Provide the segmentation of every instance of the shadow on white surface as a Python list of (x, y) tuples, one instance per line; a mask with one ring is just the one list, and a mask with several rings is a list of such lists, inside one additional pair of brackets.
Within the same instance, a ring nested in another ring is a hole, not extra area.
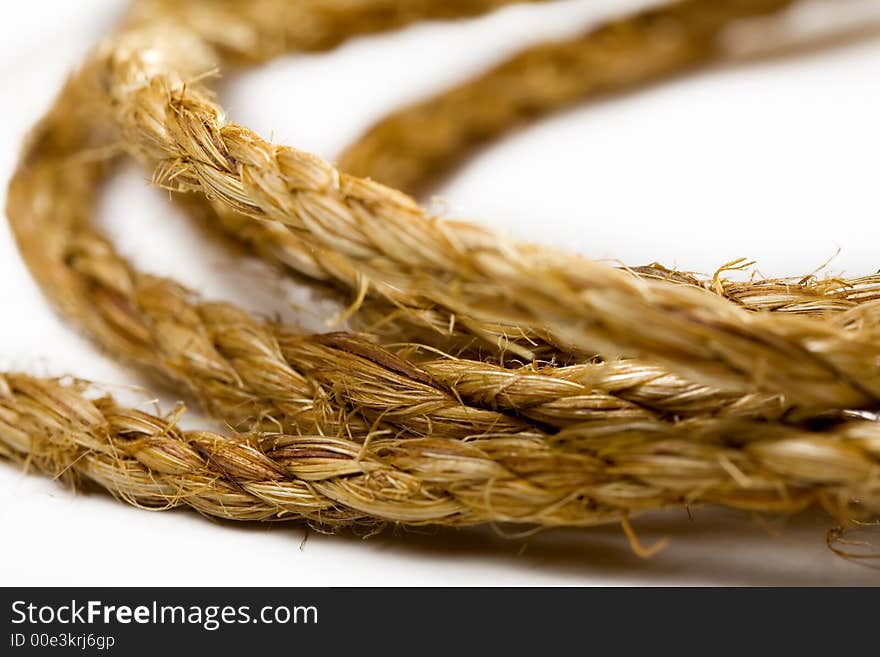
[(705, 507), (692, 512), (692, 521), (681, 509), (653, 512), (633, 522), (640, 541), (648, 547), (663, 539), (669, 539), (667, 547), (651, 558), (641, 558), (634, 553), (619, 526), (604, 526), (579, 530), (547, 530), (526, 541), (505, 539), (487, 528), (437, 532), (431, 536), (411, 534), (385, 544), (386, 549), (397, 552), (407, 550), (434, 560), (473, 558), (500, 560), (513, 569), (553, 572), (555, 576), (578, 584), (588, 580), (607, 583), (637, 581), (641, 585), (780, 585), (784, 586), (880, 584), (880, 572), (867, 562), (848, 561), (830, 551), (825, 544), (825, 532), (833, 524), (829, 518), (817, 512), (809, 512), (790, 518), (759, 519), (750, 515), (719, 508)]

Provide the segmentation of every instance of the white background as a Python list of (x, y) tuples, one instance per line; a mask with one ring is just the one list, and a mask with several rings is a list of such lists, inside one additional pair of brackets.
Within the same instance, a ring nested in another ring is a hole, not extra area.
[[(542, 121), (484, 149), (439, 191), (449, 215), (472, 217), (515, 235), (637, 265), (654, 261), (709, 273), (719, 264), (743, 256), (757, 260), (764, 275), (794, 275), (812, 271), (840, 249), (828, 271), (861, 274), (880, 268), (877, 167), (880, 162), (880, 2), (850, 0), (808, 6), (781, 24), (755, 26), (736, 60), (634, 93), (578, 107)], [(671, 546), (650, 561), (632, 555), (618, 527), (546, 532), (523, 539), (504, 537), (490, 528), (456, 531), (389, 532), (369, 539), (311, 534), (292, 524), (237, 525), (213, 522), (189, 512), (150, 513), (127, 507), (100, 493), (73, 493), (44, 478), (0, 462), (0, 584), (184, 585), (535, 584), (851, 584), (880, 582), (878, 571), (844, 561), (824, 547), (824, 533), (832, 521), (818, 513), (768, 521), (737, 512), (700, 508), (691, 521), (682, 510), (648, 515), (635, 523), (644, 544), (668, 535)], [(224, 84), (222, 98), (233, 119), (282, 141), (331, 158), (383, 113), (476, 72), (528, 43), (579, 31), (613, 12), (648, 3), (635, 1), (570, 0), (549, 6), (515, 7), (468, 23), (419, 25), (394, 34), (356, 40), (329, 54), (287, 57)], [(5, 6), (0, 31), (0, 170), (4, 191), (22, 139), (86, 49), (113, 25), (125, 5), (115, 0), (30, 0)], [(251, 260), (230, 268), (227, 253), (204, 240), (134, 166), (108, 186), (101, 220), (126, 254), (148, 271), (173, 275), (210, 297), (234, 300), (260, 312), (279, 312), (289, 292)], [(40, 374), (71, 373), (107, 384), (114, 391), (142, 383), (136, 372), (117, 366), (53, 314), (21, 263), (5, 222), (0, 232), (0, 328), (0, 367)], [(284, 315), (298, 321), (305, 315), (287, 308)]]

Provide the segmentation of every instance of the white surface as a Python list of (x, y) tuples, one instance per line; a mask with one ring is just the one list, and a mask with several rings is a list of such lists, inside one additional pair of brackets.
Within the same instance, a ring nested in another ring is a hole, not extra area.
[[(814, 269), (841, 247), (831, 269), (857, 274), (880, 267), (876, 171), (880, 142), (875, 119), (880, 113), (880, 3), (848, 1), (835, 16), (862, 15), (858, 30), (837, 26), (850, 36), (785, 54), (789, 40), (766, 34), (759, 50), (783, 51), (706, 71), (556, 115), (486, 148), (440, 191), (450, 214), (479, 218), (513, 234), (633, 264), (655, 261), (706, 272), (739, 256), (755, 258), (766, 275), (799, 274)], [(100, 494), (73, 494), (48, 480), (0, 462), (0, 584), (188, 585), (529, 584), (878, 584), (878, 571), (846, 562), (824, 548), (824, 531), (832, 523), (820, 513), (766, 524), (741, 513), (699, 508), (691, 522), (682, 511), (641, 518), (635, 526), (644, 544), (669, 535), (671, 547), (648, 562), (633, 556), (618, 528), (549, 532), (523, 539), (501, 538), (490, 529), (381, 535), (368, 540), (315, 535), (291, 525), (238, 526), (211, 522), (189, 512), (149, 513), (130, 508)], [(614, 8), (646, 3), (580, 0), (549, 7), (518, 7), (462, 25), (421, 25), (390, 35), (357, 40), (330, 54), (285, 58), (226, 84), (223, 99), (233, 118), (266, 134), (331, 158), (383, 112), (473, 73), (526, 43), (577, 31)], [(32, 0), (7, 7), (0, 29), (0, 85), (4, 91), (0, 129), (0, 170), (5, 187), (25, 131), (48, 103), (77, 59), (113, 22), (124, 6), (114, 0), (65, 1)], [(282, 310), (282, 292), (254, 262), (230, 268), (220, 247), (205, 248), (200, 236), (146, 180), (145, 173), (132, 167), (110, 184), (103, 209), (105, 226), (140, 267), (175, 276), (210, 297), (232, 299), (268, 313)], [(21, 263), (6, 225), (0, 231), (0, 300), (16, 314), (0, 323), (0, 368), (41, 373), (71, 373), (110, 384), (138, 384), (138, 375), (111, 362), (52, 313)], [(800, 14), (795, 24), (825, 34), (832, 20), (820, 9)]]

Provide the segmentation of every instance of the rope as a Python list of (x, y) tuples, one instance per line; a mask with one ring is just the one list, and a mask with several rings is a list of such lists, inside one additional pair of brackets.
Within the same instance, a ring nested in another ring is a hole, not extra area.
[[(100, 345), (190, 395), (233, 428), (229, 434), (178, 430), (175, 418), (160, 418), (87, 396), (84, 384), (10, 374), (0, 379), (0, 452), (57, 476), (95, 482), (126, 501), (149, 507), (191, 506), (205, 514), (234, 519), (300, 518), (322, 526), (443, 523), (519, 522), (549, 526), (621, 521), (637, 510), (707, 501), (747, 509), (791, 512), (817, 502), (842, 519), (872, 517), (880, 506), (880, 451), (875, 422), (851, 419), (853, 408), (876, 409), (880, 387), (873, 281), (804, 283), (798, 292), (777, 281), (714, 285), (656, 267), (624, 271), (564, 253), (510, 241), (476, 225), (431, 217), (400, 191), (340, 171), (307, 152), (270, 144), (246, 128), (228, 122), (207, 85), (207, 74), (225, 61), (260, 61), (291, 48), (325, 49), (352, 35), (396, 26), (417, 18), (477, 13), (504, 2), (366, 3), (350, 16), (335, 3), (306, 3), (295, 12), (279, 0), (244, 4), (139, 2), (126, 24), (91, 55), (35, 130), (10, 186), (7, 213), (24, 260), (49, 298)], [(112, 162), (91, 154), (114, 143), (153, 166), (156, 183), (179, 192), (199, 191), (212, 201), (218, 222), (243, 217), (264, 222), (274, 241), (300, 253), (265, 245), (296, 270), (364, 294), (366, 307), (394, 306), (429, 326), (451, 315), (481, 340), (518, 331), (520, 356), (531, 343), (580, 363), (512, 368), (471, 358), (424, 358), (419, 349), (394, 351), (358, 334), (303, 335), (224, 303), (206, 302), (175, 282), (136, 271), (91, 224), (95, 195)], [(593, 33), (584, 43), (595, 56), (597, 34), (642, 61), (645, 43), (663, 34), (677, 55), (648, 75), (659, 75), (701, 58), (730, 20), (780, 10), (791, 2), (764, 0), (691, 1), (627, 19)], [(625, 67), (615, 78), (624, 86), (644, 78)], [(324, 27), (300, 32), (303, 10)]]

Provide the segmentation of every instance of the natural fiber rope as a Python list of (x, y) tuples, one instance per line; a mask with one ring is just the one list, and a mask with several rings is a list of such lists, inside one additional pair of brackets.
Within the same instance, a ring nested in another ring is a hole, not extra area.
[[(802, 317), (751, 313), (693, 287), (640, 280), (605, 265), (562, 253), (514, 243), (477, 226), (428, 217), (411, 199), (373, 182), (345, 175), (318, 158), (292, 148), (269, 144), (247, 129), (226, 122), (221, 109), (198, 83), (186, 85), (201, 69), (190, 54), (201, 46), (191, 33), (165, 26), (123, 36), (105, 49), (107, 97), (130, 150), (157, 164), (156, 181), (179, 191), (200, 190), (239, 212), (285, 223), (306, 242), (356, 262), (367, 281), (380, 281), (457, 313), (521, 326), (541, 332), (546, 326), (560, 343), (612, 357), (625, 354), (655, 359), (709, 386), (749, 388), (757, 382), (764, 388), (816, 409), (861, 407), (874, 403), (880, 390), (880, 348), (874, 327), (856, 331)], [(149, 42), (148, 58), (140, 56)]]
[[(389, 117), (347, 152), (362, 164), (356, 166), (344, 155), (342, 168), (382, 178), (382, 162), (406, 160), (406, 175), (423, 187), (438, 164), (436, 149), (441, 147), (448, 167), (479, 134), (497, 134), (528, 114), (549, 111), (579, 95), (594, 93), (607, 87), (624, 88), (717, 56), (717, 41), (722, 28), (745, 13), (758, 14), (778, 10), (788, 3), (736, 7), (727, 15), (715, 13), (709, 21), (688, 2), (653, 9), (590, 31), (578, 39), (528, 49), (485, 75), (440, 96)], [(568, 359), (544, 343), (543, 337), (513, 325), (453, 316), (437, 307), (418, 305), (393, 287), (381, 286), (382, 299), (360, 299), (355, 319), (372, 333), (383, 334), (396, 341), (427, 342), (445, 351), (475, 356), (494, 349), (527, 359)], [(750, 308), (765, 308), (799, 314), (818, 314), (844, 309), (878, 297), (880, 275), (851, 281), (813, 279), (760, 281), (740, 285), (719, 279), (706, 281), (653, 266), (631, 269), (640, 276), (670, 279), (712, 289)], [(280, 264), (313, 280), (332, 280), (355, 296), (363, 292), (356, 267), (341, 261), (337, 253), (327, 256), (276, 224), (251, 219), (221, 206), (208, 218), (251, 247), (266, 260)], [(257, 14), (220, 29), (225, 17), (203, 22), (217, 35), (264, 29), (269, 2), (261, 7), (233, 5), (237, 11), (251, 11)], [(186, 196), (189, 211), (204, 215), (208, 205)], [(247, 41), (283, 44), (291, 41), (263, 35)], [(185, 4), (178, 18), (192, 20), (190, 15), (200, 4)], [(326, 25), (345, 21), (336, 15), (318, 21)], [(420, 149), (408, 144), (411, 139), (431, 142)], [(281, 20), (280, 25), (303, 23), (302, 15), (295, 20)], [(372, 153), (367, 167), (359, 154)], [(310, 47), (299, 38), (291, 40), (296, 46)], [(278, 21), (267, 21), (273, 30)]]
[[(106, 92), (112, 114), (137, 152), (165, 161), (162, 171), (178, 182), (214, 189), (221, 201), (262, 218), (274, 201), (292, 204), (302, 237), (333, 251), (335, 242), (321, 231), (341, 220), (358, 229), (342, 254), (373, 274), (373, 268), (420, 284), (428, 274), (453, 275), (453, 263), (465, 266), (464, 282), (483, 286), (484, 268), (518, 279), (510, 265), (542, 263), (554, 267), (538, 249), (507, 245), (479, 229), (429, 220), (407, 199), (377, 185), (342, 176), (327, 165), (295, 150), (272, 147), (236, 126), (223, 126), (214, 102), (194, 82), (211, 56), (191, 33), (168, 26), (140, 26), (109, 44), (69, 87), (38, 134), (11, 186), (8, 212), (28, 264), (60, 306), (107, 346), (195, 388), (210, 409), (266, 429), (261, 420), (288, 418), (287, 431), (334, 427), (352, 432), (352, 438), (273, 435), (221, 437), (213, 434), (179, 434), (154, 418), (139, 418), (173, 439), (161, 452), (181, 456), (182, 445), (194, 446), (203, 459), (167, 473), (161, 459), (131, 455), (126, 440), (149, 429), (117, 430), (104, 411), (82, 410), (77, 393), (51, 382), (8, 376), (1, 436), (9, 456), (26, 456), (53, 473), (71, 467), (130, 500), (151, 504), (188, 503), (207, 513), (234, 518), (265, 518), (284, 512), (323, 522), (392, 521), (462, 523), (509, 520), (542, 524), (594, 524), (639, 509), (691, 501), (712, 501), (750, 508), (792, 510), (817, 499), (843, 517), (877, 511), (878, 456), (873, 422), (845, 423), (819, 432), (737, 418), (674, 423), (606, 396), (596, 404), (617, 404), (586, 424), (576, 422), (590, 409), (593, 380), (639, 380), (627, 363), (581, 366), (538, 374), (444, 360), (418, 367), (353, 336), (305, 339), (257, 322), (226, 304), (202, 304), (174, 283), (134, 273), (88, 225), (91, 203), (103, 166), (75, 157), (93, 140), (93, 102)], [(747, 340), (768, 340), (779, 354), (830, 350), (815, 338), (832, 342), (831, 357), (841, 360), (841, 346), (873, 336), (873, 326), (819, 329), (803, 318), (788, 324), (737, 310), (721, 313), (728, 332), (745, 331)], [(685, 286), (634, 281), (630, 275), (572, 258), (578, 270), (552, 283), (566, 289), (594, 268), (611, 300), (621, 280), (636, 287), (648, 308), (659, 299), (659, 311), (683, 299), (708, 304), (707, 318), (731, 304), (697, 289), (681, 294)], [(874, 397), (845, 398), (841, 391), (862, 390), (819, 359), (802, 369), (812, 377), (801, 387), (781, 376), (770, 387), (817, 406), (845, 409)], [(429, 411), (380, 402), (375, 409), (357, 396), (370, 388), (345, 386), (361, 373), (381, 392), (393, 392), (399, 375), (408, 396), (417, 382), (427, 387)], [(499, 381), (494, 395), (469, 380), (474, 407), (448, 403), (450, 391), (467, 391), (467, 368), (457, 373), (449, 363), (463, 363)], [(681, 406), (700, 396), (740, 406), (743, 398), (681, 381)], [(534, 308), (502, 309), (511, 284), (499, 278), (506, 288), (476, 294), (500, 303), (491, 309), (514, 323)], [(442, 415), (454, 407), (488, 419), (456, 434), (461, 418)], [(452, 289), (454, 295), (430, 300), (472, 311), (470, 292)], [(320, 394), (329, 388), (360, 415), (345, 418)], [(516, 417), (484, 409), (492, 405), (564, 430), (550, 434)], [(560, 382), (582, 386), (582, 399), (566, 407)], [(668, 374), (656, 368), (643, 382), (619, 388), (645, 391)], [(367, 411), (399, 432), (374, 436)], [(408, 236), (415, 248), (412, 260), (393, 251)], [(743, 382), (745, 372), (721, 377), (714, 371), (699, 378)], [(428, 256), (424, 248), (440, 236), (447, 251)], [(758, 406), (781, 405), (778, 396), (755, 395)], [(731, 339), (724, 364), (729, 367), (741, 343)], [(270, 411), (249, 406), (256, 398), (273, 400)], [(554, 390), (537, 399), (532, 379)], [(685, 308), (687, 322), (703, 316), (698, 308)], [(112, 415), (127, 416), (109, 402), (100, 402)], [(467, 243), (482, 250), (478, 258), (461, 246)], [(292, 504), (290, 497), (307, 488), (311, 492)], [(312, 465), (326, 468), (314, 484)], [(284, 463), (303, 457), (304, 470)], [(411, 231), (426, 228), (426, 242)], [(395, 221), (394, 231), (374, 222)], [(811, 394), (790, 395), (791, 385)], [(431, 269), (416, 272), (426, 258)], [(519, 384), (528, 394), (513, 394)]]
[[(557, 427), (584, 420), (617, 424), (622, 420), (686, 414), (725, 414), (778, 417), (789, 407), (775, 396), (732, 394), (688, 383), (653, 366), (624, 363), (590, 364), (561, 368), (545, 367), (537, 374), (528, 370), (512, 371), (470, 360), (441, 360), (413, 365), (358, 337), (316, 336), (308, 339), (271, 323), (257, 321), (230, 304), (202, 303), (190, 292), (168, 280), (136, 273), (89, 224), (86, 213), (102, 164), (83, 163), (62, 154), (48, 155), (60, 131), (71, 118), (71, 105), (88, 114), (92, 110), (85, 99), (62, 97), (56, 113), (45, 123), (27, 159), (40, 159), (19, 171), (10, 188), (10, 215), (24, 258), (45, 289), (67, 315), (79, 321), (104, 347), (186, 385), (210, 411), (240, 429), (262, 422), (289, 430), (307, 430), (363, 432), (379, 417), (408, 434), (457, 437), (522, 431), (523, 421), (488, 410), (497, 409), (531, 418), (543, 425)], [(68, 92), (80, 92), (80, 84), (72, 84)], [(360, 414), (340, 416), (341, 410)]]
[[(25, 258), (51, 295), (96, 336), (101, 344), (126, 357), (146, 364), (187, 385), (208, 409), (239, 429), (262, 419), (286, 428), (306, 426), (336, 433), (343, 418), (321, 395), (322, 385), (339, 392), (347, 411), (354, 409), (395, 421), (399, 429), (419, 433), (429, 430), (459, 436), (521, 429), (522, 423), (461, 404), (474, 395), (445, 391), (483, 368), (479, 363), (458, 360), (441, 386), (425, 389), (425, 375), (410, 379), (376, 364), (394, 362), (389, 354), (357, 361), (362, 365), (341, 366), (353, 356), (309, 340), (284, 339), (289, 347), (281, 353), (275, 327), (253, 320), (228, 305), (200, 304), (189, 292), (167, 281), (137, 274), (83, 221), (82, 211), (94, 182), (88, 181), (89, 167), (78, 167), (74, 176), (62, 162), (38, 173), (35, 166), (12, 185), (9, 208), (30, 207), (28, 199), (43, 196), (52, 199), (39, 216), (9, 212)], [(727, 395), (659, 374), (656, 369), (633, 367), (638, 385), (608, 381), (619, 397), (641, 398), (640, 388), (653, 388), (647, 407), (666, 415), (678, 414), (682, 406), (709, 414), (722, 412), (728, 404), (739, 413), (776, 416), (788, 408), (772, 397)], [(539, 414), (541, 421), (556, 426), (586, 415), (597, 416), (596, 409), (617, 409), (622, 403), (604, 391), (601, 368), (591, 367), (579, 377), (598, 386), (591, 390), (576, 390), (570, 399), (539, 402), (548, 384), (530, 377), (536, 390), (505, 410)], [(54, 118), (63, 125), (71, 120), (71, 107), (77, 108), (84, 126), (93, 109), (87, 83), (80, 81), (67, 90), (77, 96), (60, 102)], [(35, 148), (46, 159), (46, 143), (59, 127), (50, 120)], [(393, 378), (395, 394), (374, 392), (372, 397), (361, 392), (389, 386)], [(87, 79), (91, 73), (87, 68), (80, 77)], [(87, 179), (77, 187), (77, 176)], [(683, 400), (682, 389), (691, 390)]]
[[(473, 142), (496, 135), (528, 117), (554, 110), (577, 98), (631, 87), (718, 57), (721, 29), (740, 16), (744, 6), (735, 6), (730, 15), (715, 14), (710, 22), (689, 1), (656, 8), (591, 30), (577, 39), (532, 47), (484, 74), (440, 95), (390, 115), (367, 133), (343, 155), (340, 169), (413, 190), (423, 189), (440, 173), (463, 157)], [(423, 304), (380, 282), (375, 285), (381, 298), (368, 297), (361, 302), (354, 318), (373, 333), (387, 334), (390, 340), (428, 342), (447, 352), (469, 353), (495, 349), (528, 359), (561, 357), (539, 337), (517, 326), (454, 316), (437, 307)], [(709, 280), (652, 266), (629, 269), (640, 276), (675, 281), (709, 289), (748, 308), (817, 316), (845, 310), (880, 297), (880, 274), (849, 280), (809, 277), (732, 282), (718, 276)], [(205, 201), (183, 194), (185, 208), (220, 227), (264, 258), (312, 281), (332, 282), (356, 297), (363, 292), (355, 265), (342, 269), (338, 254), (327, 255), (275, 223), (254, 220), (219, 204), (212, 211)], [(747, 10), (756, 14), (785, 8), (786, 2), (751, 5)]]
[(545, 114), (584, 98), (641, 85), (717, 59), (722, 49), (719, 36), (733, 20), (776, 12), (791, 5), (791, 0), (729, 1), (682, 0), (604, 24), (572, 39), (531, 47), (480, 76), (426, 100), (397, 111), (377, 123), (340, 156), (339, 168), (352, 175), (371, 178), (397, 189), (416, 194), (456, 165), (472, 146), (492, 138), (535, 115)]
[(597, 431), (586, 425), (564, 432), (550, 443), (538, 436), (493, 436), (467, 441), (443, 438), (377, 437), (365, 443), (337, 437), (272, 434), (221, 435), (211, 432), (178, 430), (174, 420), (120, 407), (107, 397), (92, 402), (81, 394), (82, 384), (71, 385), (19, 375), (0, 376), (0, 432), (6, 457), (20, 459), (56, 476), (79, 476), (96, 482), (126, 502), (157, 509), (188, 505), (208, 515), (235, 520), (304, 519), (325, 527), (390, 522), (458, 525), (491, 522), (512, 522), (568, 526), (589, 525), (618, 520), (631, 512), (673, 504), (711, 502), (747, 509), (793, 512), (818, 501), (838, 517), (852, 518), (880, 512), (880, 479), (877, 475), (880, 444), (876, 423), (847, 423), (822, 436), (779, 426), (755, 440), (750, 423), (713, 423), (696, 427), (670, 424)]
[[(461, 436), (522, 429), (523, 421), (468, 406), (424, 376), (420, 378), (399, 359), (377, 347), (352, 339), (369, 358), (336, 347), (327, 338), (302, 338), (264, 321), (260, 322), (229, 304), (200, 302), (193, 294), (170, 280), (139, 274), (113, 252), (112, 246), (85, 223), (84, 208), (88, 208), (101, 165), (47, 158), (44, 141), (37, 141), (42, 160), (17, 176), (10, 188), (10, 216), (25, 259), (48, 293), (68, 315), (78, 320), (101, 345), (126, 358), (149, 367), (195, 393), (208, 410), (240, 429), (266, 422), (289, 431), (365, 431), (369, 428), (359, 416), (347, 417), (328, 395), (346, 399), (350, 392), (360, 393), (360, 411), (368, 412), (361, 379), (373, 379), (373, 388), (386, 388), (379, 413), (398, 420), (404, 430), (419, 426)], [(395, 391), (402, 397), (394, 414), (389, 401)], [(35, 208), (35, 199), (48, 198), (46, 203)]]
[(135, 0), (127, 21), (129, 28), (161, 20), (184, 26), (223, 54), (224, 61), (245, 64), (262, 62), (292, 51), (306, 52), (328, 50), (353, 37), (399, 28), (414, 22), (431, 19), (449, 19), (480, 15), (508, 5), (543, 2), (547, 0), (251, 0), (244, 2), (237, 0)]
[[(468, 408), (448, 391), (399, 374), (386, 366), (400, 360), (367, 345), (380, 365), (352, 355), (348, 360), (352, 370), (336, 369), (322, 376), (307, 367), (323, 372), (327, 363), (338, 362), (333, 354), (339, 351), (318, 342), (285, 337), (287, 361), (281, 353), (275, 326), (249, 318), (244, 312), (223, 304), (199, 304), (191, 293), (170, 281), (142, 275), (131, 269), (98, 234), (89, 228), (84, 210), (89, 207), (101, 166), (97, 163), (80, 164), (69, 156), (83, 148), (93, 117), (93, 86), (99, 67), (86, 67), (75, 82), (70, 83), (26, 159), (43, 159), (14, 180), (10, 188), (10, 217), (27, 263), (66, 313), (80, 321), (102, 346), (153, 369), (193, 391), (208, 410), (239, 428), (265, 422), (288, 429), (336, 432), (344, 425), (347, 431), (366, 431), (362, 420), (340, 414), (353, 409), (328, 402), (320, 389), (325, 384), (344, 400), (346, 390), (360, 391), (359, 364), (367, 380), (371, 376), (389, 386), (397, 380), (399, 392), (405, 394), (393, 413), (387, 392), (377, 414), (394, 418), (404, 425), (397, 430), (413, 432), (402, 417), (409, 416), (414, 426), (460, 436), (522, 429), (524, 422), (480, 409)], [(429, 15), (437, 10), (420, 3), (402, 3), (408, 17), (420, 8)], [(396, 24), (400, 18), (381, 9), (389, 3), (373, 3), (379, 14)], [(34, 213), (33, 198), (49, 198), (51, 204)], [(500, 3), (462, 2), (461, 7), (493, 6)], [(348, 30), (354, 33), (365, 27), (359, 23)], [(449, 5), (439, 13), (447, 14), (453, 9)], [(358, 407), (367, 412), (369, 404)]]

